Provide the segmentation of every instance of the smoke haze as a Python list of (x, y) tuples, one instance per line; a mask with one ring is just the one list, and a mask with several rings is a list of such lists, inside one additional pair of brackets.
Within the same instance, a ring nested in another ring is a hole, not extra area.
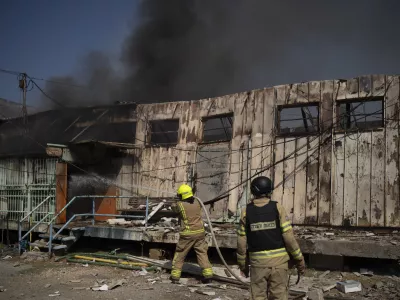
[(395, 0), (322, 1), (318, 0), (298, 1), (294, 0), (280, 1), (255, 0), (251, 1), (229, 0), (208, 1), (204, 0), (145, 0), (140, 3), (139, 21), (121, 47), (121, 59), (124, 69), (123, 74), (116, 72), (107, 56), (99, 52), (89, 53), (79, 64), (81, 71), (77, 76), (63, 76), (51, 79), (68, 83), (86, 85), (89, 89), (74, 88), (70, 86), (47, 83), (46, 88), (47, 93), (67, 105), (80, 106), (108, 104), (118, 101), (132, 101), (145, 103), (200, 99), (279, 84), (316, 80), (352, 77), (365, 74), (380, 73), (396, 74), (400, 68), (398, 32), (400, 21), (397, 15), (400, 8), (400, 2)]

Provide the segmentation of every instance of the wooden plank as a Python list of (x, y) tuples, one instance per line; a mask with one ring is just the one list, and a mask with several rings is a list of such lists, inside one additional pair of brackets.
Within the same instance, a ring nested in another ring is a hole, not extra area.
[(358, 140), (358, 155), (357, 194), (357, 226), (371, 226), (371, 221), (370, 217), (371, 213), (371, 152), (372, 132), (367, 132), (365, 133), (360, 133)]
[(261, 171), (262, 167), (262, 151), (264, 120), (264, 90), (258, 90), (253, 93), (254, 101), (254, 122), (252, 122), (251, 143), (252, 150), (251, 161), (251, 177), (257, 172)]
[(354, 226), (358, 223), (356, 222), (357, 202), (357, 163), (358, 135), (360, 134), (356, 133), (352, 134), (346, 133), (345, 140), (345, 158), (344, 163), (345, 167), (344, 178), (344, 205), (343, 216), (344, 220), (343, 226)]
[(316, 102), (320, 102), (321, 100), (321, 82), (319, 81), (312, 81), (308, 83), (309, 89), (309, 97), (308, 101), (311, 102), (315, 103)]
[(294, 204), (294, 182), (295, 162), (296, 140), (293, 138), (285, 138), (285, 142), (284, 157), (285, 159), (283, 164), (284, 172), (284, 178), (283, 191), (282, 204), (285, 208), (288, 215), (293, 220)]
[[(151, 169), (151, 148), (144, 148), (142, 151), (141, 155), (140, 164), (140, 175), (139, 173), (140, 179), (140, 186), (144, 186), (149, 187), (150, 181), (148, 177), (152, 175), (150, 171)], [(150, 195), (148, 190), (147, 189), (139, 188), (138, 191), (139, 195)]]
[(341, 134), (335, 134), (333, 141), (332, 166), (332, 195), (331, 218), (331, 225), (336, 226), (342, 226), (343, 222), (343, 211), (344, 189), (344, 158), (345, 144), (343, 139), (345, 135)]
[(383, 75), (373, 75), (372, 78), (372, 96), (376, 96), (376, 97), (380, 96), (384, 96), (386, 90), (385, 81), (385, 76)]
[(359, 92), (358, 78), (351, 78), (353, 79), (345, 80), (340, 80), (336, 81), (337, 85), (337, 89), (336, 100), (342, 100), (355, 99), (359, 97), (359, 95), (358, 90)]
[(372, 95), (372, 77), (368, 75), (369, 76), (360, 76), (359, 79), (359, 96), (360, 98), (364, 98), (368, 97)]
[(262, 168), (266, 170), (261, 174), (270, 178), (272, 177), (273, 171), (272, 162), (273, 164), (273, 153), (274, 149), (273, 145), (274, 141), (274, 137), (275, 111), (274, 107), (275, 105), (275, 97), (274, 88), (266, 88), (263, 93), (263, 124), (262, 141), (263, 145), (262, 150)]
[(293, 104), (298, 103), (298, 85), (300, 84), (290, 84), (289, 86), (288, 84), (288, 88), (287, 95), (286, 104)]
[[(275, 188), (272, 195), (274, 200), (282, 204), (283, 204), (283, 194), (284, 188), (283, 190), (284, 180), (284, 164), (282, 160), (285, 156), (285, 138), (275, 137), (274, 154), (274, 167), (273, 171), (274, 176), (274, 180), (273, 180)], [(274, 87), (275, 91), (276, 99), (276, 111), (280, 105), (284, 105), (286, 102), (286, 97), (287, 85), (282, 85)], [(275, 123), (278, 124), (279, 120)], [(288, 214), (291, 212), (287, 212)]]
[(242, 187), (237, 187), (240, 182), (241, 167), (240, 163), (241, 155), (240, 149), (242, 137), (243, 117), (243, 111), (244, 103), (247, 98), (247, 94), (245, 97), (242, 93), (240, 97), (235, 98), (234, 114), (233, 135), (232, 139), (231, 144), (232, 153), (230, 157), (231, 166), (230, 171), (229, 185), (229, 189), (233, 189), (230, 193), (228, 204), (228, 211), (232, 214), (240, 213), (241, 210), (237, 211), (238, 205), (242, 195)]
[(332, 127), (333, 123), (334, 110), (333, 95), (333, 81), (323, 81), (320, 86), (321, 88), (320, 121), (320, 130), (321, 134), (320, 139), (320, 145), (319, 178), (319, 192), (318, 215), (318, 223), (321, 225), (330, 225), (330, 212), (332, 192), (331, 185), (331, 168), (335, 168), (332, 165), (332, 136), (333, 131)]
[[(64, 208), (67, 203), (67, 187), (68, 183), (67, 178), (67, 171), (68, 167), (66, 163), (58, 162), (56, 165), (56, 209), (55, 213), (57, 214)], [(56, 220), (57, 225), (58, 224), (63, 224), (67, 221), (66, 218), (66, 211), (65, 211), (60, 214), (60, 215)]]
[(309, 85), (307, 81), (306, 83), (302, 83), (298, 85), (297, 92), (298, 93), (297, 96), (296, 103), (308, 103), (309, 101)]
[(305, 224), (318, 224), (318, 198), (319, 176), (319, 137), (310, 136), (312, 137), (308, 137), (307, 148), (307, 166), (306, 189), (307, 193), (306, 200), (306, 213)]
[(274, 176), (274, 184), (275, 188), (272, 195), (273, 200), (278, 202), (282, 205), (283, 195), (283, 183), (284, 169), (283, 162), (279, 162), (282, 161), (285, 155), (285, 142), (284, 138), (278, 138), (277, 140), (276, 138), (275, 153), (275, 157)]
[(306, 200), (307, 192), (306, 194), (307, 180), (306, 181), (307, 173), (307, 145), (308, 141), (306, 136), (305, 138), (296, 139), (296, 155), (295, 162), (296, 166), (295, 181), (294, 207), (293, 220), (293, 224), (304, 224), (306, 212)]
[(371, 216), (370, 218), (371, 222), (371, 226), (384, 226), (384, 214), (385, 208), (384, 209), (385, 190), (384, 192), (385, 186), (385, 143), (384, 138), (385, 140), (384, 132), (372, 132), (372, 142), (371, 173)]
[(386, 199), (385, 206), (385, 226), (399, 226), (400, 222), (399, 191), (400, 186), (399, 181), (399, 122), (399, 78), (396, 76), (388, 76), (386, 80), (386, 85), (387, 95), (385, 104), (386, 126), (385, 133), (386, 131), (386, 166), (385, 175), (386, 173), (385, 186)]

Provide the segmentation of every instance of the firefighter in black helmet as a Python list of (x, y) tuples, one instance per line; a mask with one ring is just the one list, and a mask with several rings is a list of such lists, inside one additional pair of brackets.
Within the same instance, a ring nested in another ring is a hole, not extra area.
[[(305, 264), (303, 256), (296, 240), (293, 234), (292, 226), (283, 206), (276, 202), (270, 199), (273, 188), (271, 180), (263, 175), (254, 179), (251, 183), (251, 192), (254, 197), (252, 201), (242, 210), (241, 215), (240, 224), (238, 230), (238, 242), (237, 257), (239, 266), (242, 272), (248, 277), (248, 270), (247, 265), (250, 264), (251, 296), (252, 300), (276, 299), (283, 300), (288, 298), (288, 279), (289, 271), (288, 262), (291, 256), (295, 261), (299, 274), (304, 274), (305, 270)], [(246, 262), (247, 250), (249, 262)]]

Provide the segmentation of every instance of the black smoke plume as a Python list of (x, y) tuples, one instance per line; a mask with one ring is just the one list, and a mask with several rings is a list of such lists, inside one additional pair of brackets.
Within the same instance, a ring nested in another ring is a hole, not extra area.
[(400, 21), (397, 15), (400, 8), (400, 1), (394, 0), (381, 1), (377, 0), (327, 1), (314, 0), (302, 1), (295, 0), (277, 1), (255, 0), (251, 1), (227, 0), (210, 1), (206, 0), (146, 0), (139, 3), (140, 20), (122, 45), (121, 60), (125, 69), (123, 77), (114, 71), (107, 57), (96, 52), (89, 55), (82, 65), (85, 70), (83, 78), (69, 77), (56, 79), (89, 86), (90, 92), (64, 86), (47, 84), (46, 91), (53, 97), (61, 100), (68, 105), (89, 105), (111, 103), (116, 101), (157, 102), (198, 99), (280, 84), (314, 80), (342, 78), (374, 73), (397, 73), (400, 68), (398, 32)]

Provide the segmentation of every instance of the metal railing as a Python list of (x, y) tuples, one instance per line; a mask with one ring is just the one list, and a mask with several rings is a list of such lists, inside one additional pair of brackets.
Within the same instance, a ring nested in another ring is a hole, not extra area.
[(49, 216), (54, 214), (55, 213), (49, 212), (32, 227), (31, 228), (32, 223), (30, 219), (29, 225), (30, 227), (26, 234), (22, 236), (22, 225), (25, 220), (29, 217), (43, 205), (52, 198), (51, 194), (50, 196), (48, 196), (33, 209), (23, 218), (18, 221), (18, 231), (19, 249), (20, 253), (21, 251), (21, 243), (27, 236), (33, 232), (33, 230), (41, 224), (45, 223), (44, 222)]
[[(35, 228), (41, 224), (45, 223), (50, 226), (49, 229), (49, 240), (47, 244), (49, 253), (50, 256), (52, 251), (53, 245), (53, 241), (64, 229), (68, 227), (70, 223), (78, 217), (92, 217), (92, 225), (95, 225), (95, 217), (121, 217), (133, 219), (142, 219), (143, 216), (124, 215), (108, 214), (96, 214), (96, 199), (112, 198), (116, 199), (131, 198), (135, 196), (108, 196), (88, 195), (83, 196), (76, 196), (71, 199), (49, 222), (43, 222), (50, 214), (48, 214), (38, 222), (31, 228), (22, 236), (22, 222), (28, 218), (31, 214), (47, 201), (50, 199), (50, 196), (44, 200), (29, 213), (29, 214), (19, 221), (18, 226), (19, 249), (21, 254), (21, 243)], [(75, 200), (82, 198), (92, 198), (92, 213), (80, 214), (74, 214), (53, 236), (53, 225), (55, 221), (61, 214), (65, 212), (68, 207), (73, 204)], [(149, 213), (149, 199), (147, 196), (146, 203), (146, 212), (144, 218), (145, 226), (147, 229), (147, 224)]]
[[(121, 217), (135, 219), (142, 219), (142, 216), (125, 215), (109, 214), (96, 214), (95, 209), (95, 199), (102, 198), (112, 198), (116, 199), (131, 198), (135, 196), (107, 196), (89, 195), (84, 196), (76, 196), (72, 198), (66, 206), (64, 206), (62, 210), (56, 215), (54, 217), (50, 222), (50, 231), (49, 240), (47, 244), (48, 248), (49, 256), (52, 252), (52, 242), (64, 229), (68, 227), (71, 222), (77, 217), (81, 217), (86, 216), (92, 217), (92, 225), (96, 224), (95, 223), (95, 217), (99, 216), (112, 217)], [(53, 236), (53, 222), (78, 198), (92, 198), (92, 213), (80, 214), (74, 214)], [(149, 207), (149, 200), (147, 196), (146, 203), (146, 211), (144, 219), (146, 228), (147, 228), (148, 215)]]

